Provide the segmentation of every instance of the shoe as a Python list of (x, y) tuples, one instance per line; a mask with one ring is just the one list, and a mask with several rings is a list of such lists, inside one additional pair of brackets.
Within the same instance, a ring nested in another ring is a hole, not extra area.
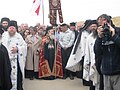
[(62, 79), (66, 79), (67, 77), (65, 74)]
[(83, 86), (90, 86), (90, 81), (87, 81), (83, 79), (82, 78)]
[(35, 78), (31, 77), (30, 76), (30, 80), (33, 80)]
[(33, 78), (38, 79), (40, 78), (35, 76), (35, 77)]
[(70, 74), (69, 78), (72, 80), (74, 80), (74, 77)]

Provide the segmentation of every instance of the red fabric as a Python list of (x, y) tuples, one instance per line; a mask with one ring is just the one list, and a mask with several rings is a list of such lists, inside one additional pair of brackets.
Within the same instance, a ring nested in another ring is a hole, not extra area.
[(39, 5), (35, 12), (38, 16), (39, 15), (40, 5)]
[(34, 0), (33, 2), (34, 4), (36, 0)]
[(63, 77), (63, 73), (62, 64), (62, 60), (60, 46), (58, 44), (57, 47), (56, 60), (54, 62), (54, 67), (53, 68), (52, 75), (59, 77)]
[(39, 69), (39, 78), (46, 77), (51, 75), (51, 73), (47, 60), (44, 59), (43, 50), (40, 51), (40, 56)]

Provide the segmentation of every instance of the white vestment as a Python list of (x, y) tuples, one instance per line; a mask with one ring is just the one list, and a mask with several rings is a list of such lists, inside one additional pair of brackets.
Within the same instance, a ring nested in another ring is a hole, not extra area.
[(82, 58), (85, 54), (85, 50), (86, 40), (89, 34), (85, 29), (82, 33), (81, 38), (81, 40), (78, 46), (77, 50), (75, 54), (72, 53), (74, 53), (75, 45), (76, 47), (77, 38), (74, 45), (70, 56), (67, 63), (66, 68), (67, 69), (74, 72), (79, 71), (80, 71), (80, 64), (79, 64), (82, 59)]
[[(16, 32), (14, 36), (10, 37), (9, 33), (8, 32), (4, 32), (2, 36), (2, 44), (7, 48), (9, 55), (9, 59), (10, 57), (12, 71), (11, 72), (11, 78), (12, 84), (13, 86), (11, 90), (17, 90), (17, 67), (18, 69), (17, 63), (17, 59), (20, 67), (20, 69), (22, 73), (22, 77), (24, 80), (24, 70), (26, 58), (27, 50), (27, 45), (20, 34)], [(18, 48), (18, 52), (14, 54), (12, 53), (11, 52), (12, 47), (17, 47)]]
[(95, 56), (94, 49), (94, 45), (96, 38), (93, 37), (93, 34), (90, 34), (87, 39), (86, 42), (85, 55), (84, 59), (83, 74), (83, 79), (85, 79), (87, 81), (91, 80), (92, 82), (93, 80), (93, 85), (96, 86), (98, 86), (99, 82), (99, 75), (96, 69), (95, 62)]

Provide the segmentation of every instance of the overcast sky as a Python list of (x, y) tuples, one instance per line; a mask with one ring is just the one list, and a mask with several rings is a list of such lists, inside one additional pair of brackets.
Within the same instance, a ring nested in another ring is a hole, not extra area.
[[(116, 16), (120, 16), (120, 0), (61, 0), (63, 15), (64, 22), (67, 23), (74, 21), (75, 22), (82, 21), (88, 19), (95, 19), (100, 15), (104, 13), (112, 16), (112, 17)], [(32, 4), (33, 0), (0, 0), (0, 18), (4, 17), (8, 17), (12, 20), (17, 20), (19, 25), (22, 23), (28, 23), (30, 25), (34, 25), (38, 22), (43, 23), (42, 14), (42, 8), (41, 8), (39, 16), (34, 16), (30, 13), (31, 7), (32, 9)], [(48, 14), (49, 12), (48, 4), (48, 0), (44, 0), (44, 6), (45, 24), (49, 24)]]

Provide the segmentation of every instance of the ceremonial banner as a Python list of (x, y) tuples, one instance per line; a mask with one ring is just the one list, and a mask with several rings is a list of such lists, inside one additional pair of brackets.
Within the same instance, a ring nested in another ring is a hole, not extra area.
[(50, 14), (49, 12), (50, 24), (52, 24), (53, 25), (57, 23), (57, 12), (58, 10), (59, 19), (60, 23), (63, 23), (63, 19), (61, 7), (61, 3), (60, 0), (49, 0), (49, 8), (50, 12), (49, 10)]

